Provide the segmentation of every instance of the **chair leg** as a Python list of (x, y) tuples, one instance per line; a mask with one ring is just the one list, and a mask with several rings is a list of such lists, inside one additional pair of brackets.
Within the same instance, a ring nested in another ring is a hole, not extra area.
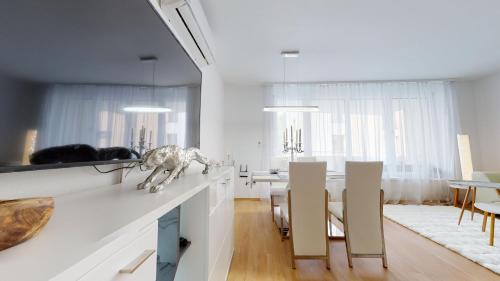
[(384, 268), (388, 268), (387, 259), (385, 252), (382, 257), (382, 261), (383, 265)]
[(495, 215), (496, 214), (492, 213), (490, 215), (491, 220), (490, 225), (490, 236), (489, 245), (492, 246), (494, 245), (494, 235), (495, 219)]
[(350, 246), (349, 234), (347, 228), (348, 228), (346, 224), (347, 220), (346, 219), (345, 212), (344, 215), (344, 233), (346, 249), (348, 262), (349, 267), (351, 268), (353, 267), (352, 260), (352, 256)]
[(274, 216), (274, 196), (272, 195), (270, 195), (271, 211), (272, 219), (273, 223), (275, 221)]
[(331, 234), (328, 233), (330, 228), (330, 232), (331, 230), (331, 217), (328, 208), (329, 197), (328, 199), (329, 194), (328, 191), (325, 190), (325, 216), (329, 217), (328, 218), (328, 220), (326, 222), (328, 223), (328, 227), (325, 227), (325, 233), (326, 253), (326, 267), (329, 271), (330, 269), (330, 257), (331, 259), (330, 252), (330, 242), (329, 238)]
[(475, 210), (475, 206), (474, 203), (475, 205), (476, 195), (476, 187), (473, 187), (472, 192), (471, 210), (471, 220), (473, 220)]
[(348, 266), (351, 268), (353, 268), (352, 260), (352, 256), (350, 252), (350, 251), (347, 252), (348, 262)]
[(281, 241), (284, 241), (284, 228), (283, 213), (282, 215), (280, 210), (280, 229)]
[(464, 212), (465, 208), (469, 195), (470, 191), (471, 191), (471, 187), (468, 187), (462, 206), (461, 211), (458, 222), (458, 225), (460, 225)]
[(329, 230), (329, 236), (333, 236), (333, 230), (332, 223), (331, 214), (328, 214)]
[(487, 220), (489, 214), (487, 213), (489, 212), (484, 211), (482, 226), (482, 232), (485, 232), (486, 228)]
[(459, 190), (458, 188), (454, 188), (454, 197), (453, 201), (454, 207), (458, 207), (459, 205)]

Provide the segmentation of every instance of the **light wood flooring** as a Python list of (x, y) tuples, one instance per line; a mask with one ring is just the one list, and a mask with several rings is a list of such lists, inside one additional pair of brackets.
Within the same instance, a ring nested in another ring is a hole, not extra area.
[(289, 241), (281, 242), (279, 234), (276, 227), (272, 221), (268, 201), (258, 201), (236, 200), (235, 205), (235, 250), (228, 280), (232, 281), (301, 280), (339, 280), (374, 281), (378, 280), (423, 281), (470, 281), (475, 280), (479, 281), (500, 280), (500, 276), (433, 242), (389, 220), (385, 220), (384, 224), (389, 268), (384, 270), (380, 259), (353, 259), (354, 268), (350, 269), (347, 264), (345, 245), (344, 241), (330, 241), (330, 252), (332, 253), (331, 272), (326, 269), (324, 261), (308, 260), (297, 260), (297, 269), (293, 270), (290, 266)]

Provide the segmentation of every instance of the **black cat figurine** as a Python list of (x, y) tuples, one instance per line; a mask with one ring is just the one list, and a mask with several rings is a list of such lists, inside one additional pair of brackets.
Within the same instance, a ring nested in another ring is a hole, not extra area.
[(62, 163), (85, 162), (98, 161), (98, 151), (93, 147), (89, 145), (83, 144), (73, 144), (69, 145), (51, 147), (39, 150), (30, 155), (30, 164), (51, 164)]
[(134, 157), (139, 160), (140, 156), (139, 153), (126, 147), (113, 147), (97, 149), (87, 144), (73, 144), (69, 145), (51, 147), (39, 150), (30, 155), (30, 164), (50, 164), (63, 163), (86, 162), (101, 161), (122, 160), (133, 159)]
[(120, 147), (110, 147), (108, 148), (104, 148), (98, 149), (98, 157), (100, 161), (120, 160), (133, 159), (133, 156), (135, 156), (138, 160), (140, 157), (139, 153), (134, 150), (128, 149), (130, 148)]

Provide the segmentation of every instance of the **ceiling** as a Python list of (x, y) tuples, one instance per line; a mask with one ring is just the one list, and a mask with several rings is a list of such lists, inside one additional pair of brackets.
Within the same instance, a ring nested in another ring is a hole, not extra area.
[(484, 75), (500, 68), (500, 0), (421, 0), (417, 1), (403, 0), (382, 0), (374, 1), (364, 0), (262, 0), (244, 1), (226, 0), (200, 0), (203, 6), (217, 42), (217, 63), (226, 81), (240, 83), (255, 83), (283, 81), (283, 62), (279, 54), (282, 49), (296, 49), (301, 51), (301, 58), (287, 62), (287, 81), (345, 81), (468, 78)]
[(153, 64), (141, 63), (139, 56), (155, 56), (159, 59), (156, 64), (156, 85), (171, 86), (197, 83), (201, 83), (201, 73), (154, 11), (146, 0), (87, 0), (83, 1), (51, 0), (38, 1), (28, 0), (2, 1), (0, 5), (0, 72), (7, 76), (39, 82), (119, 84), (140, 85), (152, 84)]

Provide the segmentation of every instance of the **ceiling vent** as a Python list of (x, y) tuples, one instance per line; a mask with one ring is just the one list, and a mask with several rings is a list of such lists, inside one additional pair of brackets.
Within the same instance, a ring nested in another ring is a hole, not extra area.
[(160, 0), (160, 7), (167, 17), (180, 39), (191, 56), (200, 67), (206, 66), (214, 63), (214, 57), (207, 40), (203, 33), (198, 21), (189, 2), (184, 0)]

